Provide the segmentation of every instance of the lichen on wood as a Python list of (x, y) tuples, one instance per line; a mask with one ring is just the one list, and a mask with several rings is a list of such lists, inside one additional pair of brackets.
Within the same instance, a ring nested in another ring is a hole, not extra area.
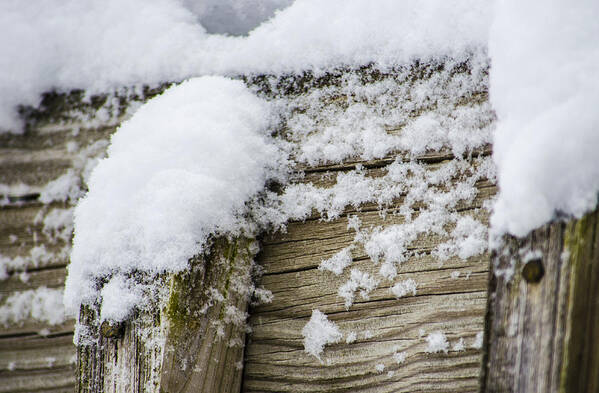
[[(485, 340), (485, 356), (481, 392), (546, 392), (550, 393), (595, 392), (599, 387), (598, 363), (599, 359), (599, 333), (597, 321), (599, 306), (596, 300), (599, 293), (599, 270), (597, 266), (599, 259), (599, 234), (597, 230), (599, 214), (598, 209), (579, 219), (573, 219), (568, 222), (558, 221), (548, 224), (521, 239), (506, 237), (502, 246), (492, 254), (492, 269), (487, 322), (487, 336)], [(526, 265), (531, 262), (543, 264), (544, 275), (536, 274)], [(528, 260), (524, 259), (532, 251), (537, 251), (541, 256)]]

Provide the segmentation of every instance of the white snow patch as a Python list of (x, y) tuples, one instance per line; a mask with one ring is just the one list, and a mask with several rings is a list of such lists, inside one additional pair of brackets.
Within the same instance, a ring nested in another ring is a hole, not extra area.
[(42, 232), (49, 238), (51, 242), (55, 242), (60, 239), (64, 242), (69, 243), (72, 235), (73, 227), (73, 208), (68, 209), (52, 209), (46, 214), (43, 220), (43, 228)]
[(410, 292), (415, 297), (417, 290), (417, 283), (412, 279), (408, 279), (401, 282), (395, 284), (390, 290), (395, 296), (397, 298), (406, 297)]
[(476, 334), (475, 339), (472, 344), (471, 347), (477, 349), (478, 349), (482, 348), (483, 342), (483, 332), (481, 331)]
[(426, 352), (431, 353), (445, 352), (446, 353), (448, 352), (449, 344), (446, 337), (444, 333), (440, 331), (435, 332), (431, 333), (426, 337), (427, 345)]
[(349, 344), (350, 344), (356, 341), (357, 337), (357, 334), (354, 332), (349, 332), (346, 337), (346, 343)]
[(384, 372), (385, 368), (385, 365), (383, 364), (376, 364), (375, 369), (378, 372), (376, 373), (380, 373)]
[(128, 317), (136, 306), (144, 304), (144, 296), (137, 283), (133, 280), (127, 279), (121, 275), (115, 275), (103, 286), (100, 292), (101, 302), (101, 307), (100, 320), (122, 321)]
[(599, 189), (599, 167), (596, 160), (599, 143), (599, 112), (596, 107), (599, 100), (599, 80), (596, 73), (599, 68), (599, 22), (599, 3), (593, 0), (579, 0), (575, 4), (555, 2), (548, 4), (539, 0), (523, 3), (513, 0), (495, 2), (494, 17), (490, 34), (489, 49), (492, 65), (490, 76), (490, 99), (497, 113), (498, 123), (494, 138), (493, 156), (498, 168), (499, 195), (491, 218), (491, 226), (495, 234), (510, 233), (520, 237), (562, 213), (579, 217), (596, 206)]
[[(290, 5), (290, 0), (269, 0), (262, 2), (216, 1), (200, 2), (169, 0), (92, 0), (82, 3), (76, 0), (57, 0), (36, 4), (24, 4), (17, 0), (8, 0), (0, 3), (0, 22), (4, 33), (0, 41), (0, 90), (8, 93), (0, 95), (0, 129), (21, 130), (15, 109), (18, 104), (38, 106), (41, 93), (55, 88), (62, 90), (81, 88), (91, 94), (129, 85), (155, 84), (208, 74), (269, 73), (299, 72), (307, 69), (320, 70), (337, 66), (375, 63), (381, 67), (406, 63), (412, 60), (447, 56), (457, 58), (486, 44), (491, 7), (483, 1), (461, 0), (448, 3), (442, 0), (418, 1), (380, 0), (374, 8), (369, 1), (330, 0), (326, 2), (314, 0), (299, 0)], [(255, 27), (247, 37), (232, 37), (224, 34), (242, 34)], [(282, 9), (267, 22), (259, 24), (278, 9)]]
[(393, 354), (393, 358), (396, 362), (398, 364), (402, 364), (405, 360), (407, 356), (406, 352), (404, 351), (402, 352), (396, 352)]
[(0, 324), (6, 326), (17, 325), (22, 325), (25, 321), (32, 320), (43, 322), (53, 325), (57, 325), (64, 322), (66, 318), (62, 301), (63, 289), (55, 289), (42, 286), (36, 289), (16, 292), (5, 298), (0, 307)]
[(348, 309), (353, 304), (355, 296), (355, 292), (359, 290), (361, 297), (365, 300), (369, 300), (369, 293), (378, 286), (378, 280), (372, 277), (369, 273), (363, 272), (357, 269), (352, 269), (350, 275), (350, 279), (338, 289), (338, 296), (342, 297), (345, 301), (345, 307)]
[(336, 275), (340, 275), (346, 267), (350, 266), (352, 262), (352, 254), (351, 252), (353, 247), (350, 246), (345, 248), (338, 252), (330, 258), (325, 260), (322, 260), (319, 266), (319, 270), (327, 270), (332, 272)]
[[(177, 272), (186, 269), (188, 258), (203, 251), (210, 234), (240, 234), (244, 227), (245, 202), (263, 189), (268, 178), (279, 176), (280, 169), (285, 167), (277, 149), (266, 137), (271, 120), (268, 104), (250, 93), (243, 83), (219, 77), (203, 77), (190, 80), (165, 92), (140, 108), (133, 118), (123, 124), (113, 136), (107, 157), (97, 165), (88, 182), (89, 192), (78, 204), (75, 211), (75, 233), (65, 293), (65, 303), (69, 312), (76, 315), (81, 303), (93, 303), (97, 297), (95, 279), (135, 271), (155, 274), (166, 271)], [(132, 304), (127, 301), (122, 306), (126, 309)], [(127, 315), (124, 308), (119, 316)], [(119, 297), (110, 297), (117, 302)]]
[(343, 335), (335, 324), (327, 319), (326, 315), (317, 309), (312, 311), (311, 317), (308, 323), (303, 327), (302, 332), (305, 352), (314, 356), (322, 362), (321, 355), (324, 350), (325, 345), (330, 344), (337, 343), (341, 341)]
[(455, 351), (464, 351), (465, 347), (463, 338), (461, 338), (452, 346), (452, 350)]

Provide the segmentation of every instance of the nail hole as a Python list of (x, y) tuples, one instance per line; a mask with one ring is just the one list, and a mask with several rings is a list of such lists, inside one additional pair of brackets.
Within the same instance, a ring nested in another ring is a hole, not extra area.
[(544, 269), (541, 258), (536, 258), (527, 262), (524, 266), (522, 271), (522, 275), (528, 283), (536, 283), (540, 281), (544, 275)]
[(103, 337), (110, 338), (120, 338), (124, 333), (124, 323), (116, 323), (108, 321), (103, 321), (100, 327), (100, 332)]

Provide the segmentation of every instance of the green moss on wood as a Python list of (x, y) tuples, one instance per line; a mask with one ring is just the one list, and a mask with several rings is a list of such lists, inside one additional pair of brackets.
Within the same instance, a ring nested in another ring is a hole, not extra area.
[(586, 340), (590, 337), (595, 337), (599, 333), (599, 329), (591, 323), (589, 327), (589, 313), (593, 314), (596, 310), (595, 302), (592, 295), (592, 289), (595, 285), (593, 281), (597, 279), (596, 259), (598, 255), (595, 248), (597, 224), (599, 216), (599, 209), (580, 219), (570, 222), (567, 226), (564, 239), (564, 248), (569, 254), (567, 263), (570, 263), (570, 275), (568, 295), (568, 310), (566, 334), (564, 345), (560, 377), (560, 393), (581, 392), (589, 392), (599, 379), (599, 371), (590, 366), (598, 362), (598, 356), (593, 349), (594, 343)]
[[(186, 329), (197, 327), (204, 315), (201, 311), (210, 299), (207, 290), (213, 288), (219, 290), (226, 300), (228, 295), (232, 276), (237, 268), (236, 264), (241, 260), (248, 262), (251, 255), (249, 248), (251, 241), (246, 239), (233, 239), (219, 238), (214, 241), (208, 254), (192, 258), (190, 262), (190, 269), (186, 271), (172, 276), (170, 280), (170, 293), (165, 312), (171, 331), (176, 334)], [(220, 319), (224, 319), (224, 309), (219, 314)]]

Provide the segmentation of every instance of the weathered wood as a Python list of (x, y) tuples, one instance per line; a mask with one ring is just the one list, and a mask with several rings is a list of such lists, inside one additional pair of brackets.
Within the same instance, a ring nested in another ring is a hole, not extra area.
[[(487, 326), (488, 330), (485, 344), (487, 353), (484, 365), (484, 377), (481, 391), (487, 392), (596, 392), (599, 388), (599, 326), (597, 322), (599, 310), (599, 212), (595, 211), (582, 219), (548, 224), (522, 239), (506, 238), (504, 244), (493, 255)], [(544, 273), (541, 278), (532, 268), (542, 264)]]
[[(394, 214), (404, 198), (400, 196), (389, 208), (386, 221), (381, 218), (378, 205), (367, 203), (358, 208), (347, 207), (340, 219), (324, 223), (315, 211), (305, 222), (289, 224), (287, 233), (264, 238), (261, 262), (266, 271), (262, 283), (275, 294), (275, 302), (255, 308), (243, 382), (241, 372), (245, 338), (243, 328), (232, 323), (220, 324), (226, 317), (226, 306), (234, 306), (241, 314), (247, 309), (247, 295), (228, 288), (232, 269), (241, 277), (248, 277), (249, 256), (249, 251), (239, 253), (233, 264), (227, 246), (216, 244), (210, 258), (195, 261), (194, 269), (182, 275), (164, 278), (166, 306), (152, 312), (140, 312), (121, 329), (115, 329), (107, 336), (101, 334), (96, 310), (88, 310), (82, 317), (80, 335), (97, 339), (80, 344), (77, 368), (80, 391), (98, 392), (277, 391), (474, 391), (479, 373), (479, 350), (471, 346), (482, 329), (486, 289), (487, 256), (474, 257), (464, 262), (454, 257), (440, 265), (429, 253), (444, 238), (437, 236), (423, 236), (409, 246), (423, 255), (399, 267), (398, 280), (413, 278), (419, 283), (417, 295), (396, 300), (389, 292), (390, 282), (382, 282), (366, 301), (358, 297), (348, 312), (335, 290), (344, 279), (316, 269), (319, 263), (352, 242), (354, 236), (347, 231), (347, 215), (358, 214), (364, 226), (379, 225), (386, 226), (404, 222)], [(71, 169), (80, 158), (78, 149), (108, 138), (122, 117), (95, 125), (69, 117), (68, 110), (81, 105), (81, 92), (44, 99), (41, 111), (29, 113), (28, 132), (18, 137), (0, 135), (0, 183), (25, 182), (28, 186), (28, 195), (9, 195), (9, 205), (0, 210), (0, 243), (10, 257), (26, 256), (31, 248), (40, 244), (57, 254), (64, 244), (60, 241), (35, 240), (33, 234), (44, 230), (37, 214), (51, 207), (38, 202), (38, 195), (46, 184)], [(330, 186), (335, 173), (351, 170), (359, 163), (370, 177), (380, 176), (397, 157), (413, 159), (434, 168), (456, 158), (449, 151), (443, 151), (412, 157), (400, 152), (391, 152), (382, 159), (367, 161), (351, 158), (342, 163), (315, 167), (298, 165), (296, 170), (306, 172), (303, 181), (324, 187)], [(321, 308), (345, 332), (357, 332), (355, 343), (328, 346), (324, 358), (329, 365), (324, 365), (303, 351), (301, 332), (313, 308)], [(66, 368), (29, 368), (32, 378), (28, 381), (24, 370), (4, 371), (0, 361), (0, 382), (11, 376), (22, 391), (61, 391), (73, 385)], [(59, 271), (67, 261), (64, 257), (40, 267), (32, 263), (22, 268), (31, 274), (28, 282), (20, 281), (13, 272), (2, 291), (7, 294), (41, 285), (60, 285), (64, 277)], [(343, 83), (343, 69), (319, 81), (291, 76), (288, 94), (296, 94), (324, 86), (337, 86)], [(458, 210), (487, 223), (482, 204), (496, 191), (492, 183), (482, 180), (477, 183), (479, 194), (473, 202), (459, 205)], [(464, 350), (449, 348), (449, 353), (426, 353), (425, 335), (438, 330), (444, 332), (452, 346), (464, 339)], [(12, 330), (3, 330), (0, 338), (23, 347), (23, 353), (31, 354), (16, 336), (45, 328), (28, 322)], [(415, 65), (406, 68), (415, 73), (405, 84), (428, 78), (444, 65)], [(354, 266), (365, 272), (374, 273), (377, 268), (358, 246), (354, 251)], [(465, 97), (453, 97), (451, 106), (487, 101), (486, 91), (475, 91)], [(215, 303), (203, 314), (203, 306), (213, 300), (205, 294), (210, 287), (218, 288), (227, 301)], [(68, 351), (72, 320), (55, 329), (63, 333), (59, 347)], [(355, 71), (371, 81), (394, 76), (365, 68)], [(435, 102), (423, 102), (412, 115), (435, 110)], [(81, 111), (92, 115), (103, 102), (97, 99)], [(398, 349), (407, 353), (406, 361), (399, 365), (392, 357)], [(402, 124), (389, 124), (387, 133), (398, 136), (402, 131)], [(451, 72), (467, 75), (468, 70), (465, 64)], [(6, 350), (13, 356), (22, 356), (9, 345)], [(18, 236), (19, 242), (7, 242), (10, 234)], [(487, 147), (474, 155), (489, 155)], [(385, 366), (384, 373), (375, 369), (378, 363)], [(57, 381), (44, 384), (42, 377)]]
[(164, 285), (171, 285), (162, 296), (166, 303), (155, 314), (142, 312), (125, 324), (122, 335), (118, 334), (114, 337), (104, 337), (96, 311), (84, 309), (80, 322), (93, 332), (89, 336), (96, 341), (78, 346), (79, 370), (78, 391), (94, 393), (119, 392), (178, 392), (231, 392), (240, 391), (245, 337), (245, 319), (250, 293), (245, 289), (251, 282), (254, 251), (250, 240), (242, 239), (230, 240), (220, 239), (214, 241), (209, 254), (192, 258), (190, 271), (164, 278)]
[[(250, 249), (251, 242), (243, 239), (229, 241), (219, 240), (213, 245), (210, 256), (196, 261), (190, 273), (186, 273), (174, 279), (167, 311), (169, 319), (169, 328), (166, 339), (160, 384), (161, 392), (169, 393), (198, 392), (238, 392), (241, 385), (243, 355), (245, 343), (245, 317), (249, 298), (248, 293), (244, 293), (233, 282), (248, 284), (251, 282), (251, 272), (254, 253)], [(224, 296), (224, 301), (218, 301), (211, 295), (215, 289)], [(242, 317), (242, 321), (235, 321), (235, 317)], [(230, 315), (230, 310), (237, 315)]]
[[(44, 219), (49, 212), (73, 209), (70, 201), (52, 201), (44, 204), (39, 197), (47, 184), (71, 170), (75, 176), (81, 177), (87, 159), (101, 152), (117, 123), (93, 125), (79, 117), (77, 102), (71, 100), (67, 102), (56, 94), (54, 99), (44, 98), (41, 110), (25, 109), (27, 129), (23, 134), (0, 133), (0, 276), (6, 280), (0, 280), (0, 307), (12, 295), (42, 287), (57, 289), (64, 285), (70, 242), (69, 234), (70, 226), (63, 228), (65, 236), (59, 236), (50, 228), (44, 228)], [(0, 325), (0, 392), (73, 392), (75, 388), (76, 349), (73, 343), (74, 320), (70, 319), (55, 325), (29, 317), (24, 320), (11, 321), (6, 325)]]
[[(412, 258), (400, 265), (395, 282), (413, 278), (418, 284), (417, 295), (398, 299), (389, 290), (393, 282), (382, 280), (366, 301), (358, 296), (348, 311), (336, 291), (347, 279), (348, 274), (338, 276), (318, 269), (320, 262), (353, 243), (354, 233), (347, 229), (347, 215), (357, 215), (365, 228), (376, 226), (384, 227), (404, 223), (403, 218), (392, 213), (404, 202), (400, 197), (388, 209), (388, 214), (383, 219), (377, 206), (363, 206), (359, 209), (348, 207), (338, 220), (322, 221), (316, 212), (306, 221), (289, 223), (286, 232), (270, 235), (264, 239), (258, 261), (266, 271), (260, 283), (274, 294), (273, 302), (253, 308), (250, 319), (252, 328), (247, 347), (243, 392), (330, 392), (345, 391), (376, 392), (406, 392), (477, 391), (480, 369), (480, 352), (476, 342), (483, 329), (487, 287), (488, 253), (464, 261), (454, 256), (442, 264), (429, 253), (444, 238), (433, 234), (422, 236), (410, 245), (410, 250), (423, 253), (419, 258)], [(304, 351), (302, 329), (309, 319), (313, 309), (319, 309), (335, 322), (346, 338), (351, 331), (357, 334), (356, 342), (327, 345), (322, 363)], [(486, 211), (481, 209), (483, 202), (494, 194), (496, 188), (487, 181), (477, 183), (479, 193), (473, 202), (459, 206), (463, 214), (470, 214), (486, 224)], [(444, 331), (450, 344), (448, 353), (427, 353), (426, 335), (436, 331)], [(361, 247), (354, 249), (352, 268), (374, 275), (380, 266), (373, 263)], [(329, 187), (332, 183), (329, 177), (320, 178), (319, 171), (307, 175), (303, 180)], [(393, 356), (398, 351), (407, 353), (405, 361), (399, 365)], [(460, 350), (451, 349), (461, 340), (465, 347)], [(383, 371), (376, 370), (376, 365), (384, 365)], [(371, 163), (373, 168), (385, 167), (375, 163)]]
[[(76, 361), (76, 352), (72, 342), (72, 322), (70, 328), (65, 334), (52, 334), (46, 337), (42, 337), (36, 334), (28, 334), (18, 331), (19, 335), (7, 335), (0, 337), (0, 392), (4, 393), (29, 392), (74, 392), (74, 373)], [(2, 330), (4, 335), (11, 332)]]

